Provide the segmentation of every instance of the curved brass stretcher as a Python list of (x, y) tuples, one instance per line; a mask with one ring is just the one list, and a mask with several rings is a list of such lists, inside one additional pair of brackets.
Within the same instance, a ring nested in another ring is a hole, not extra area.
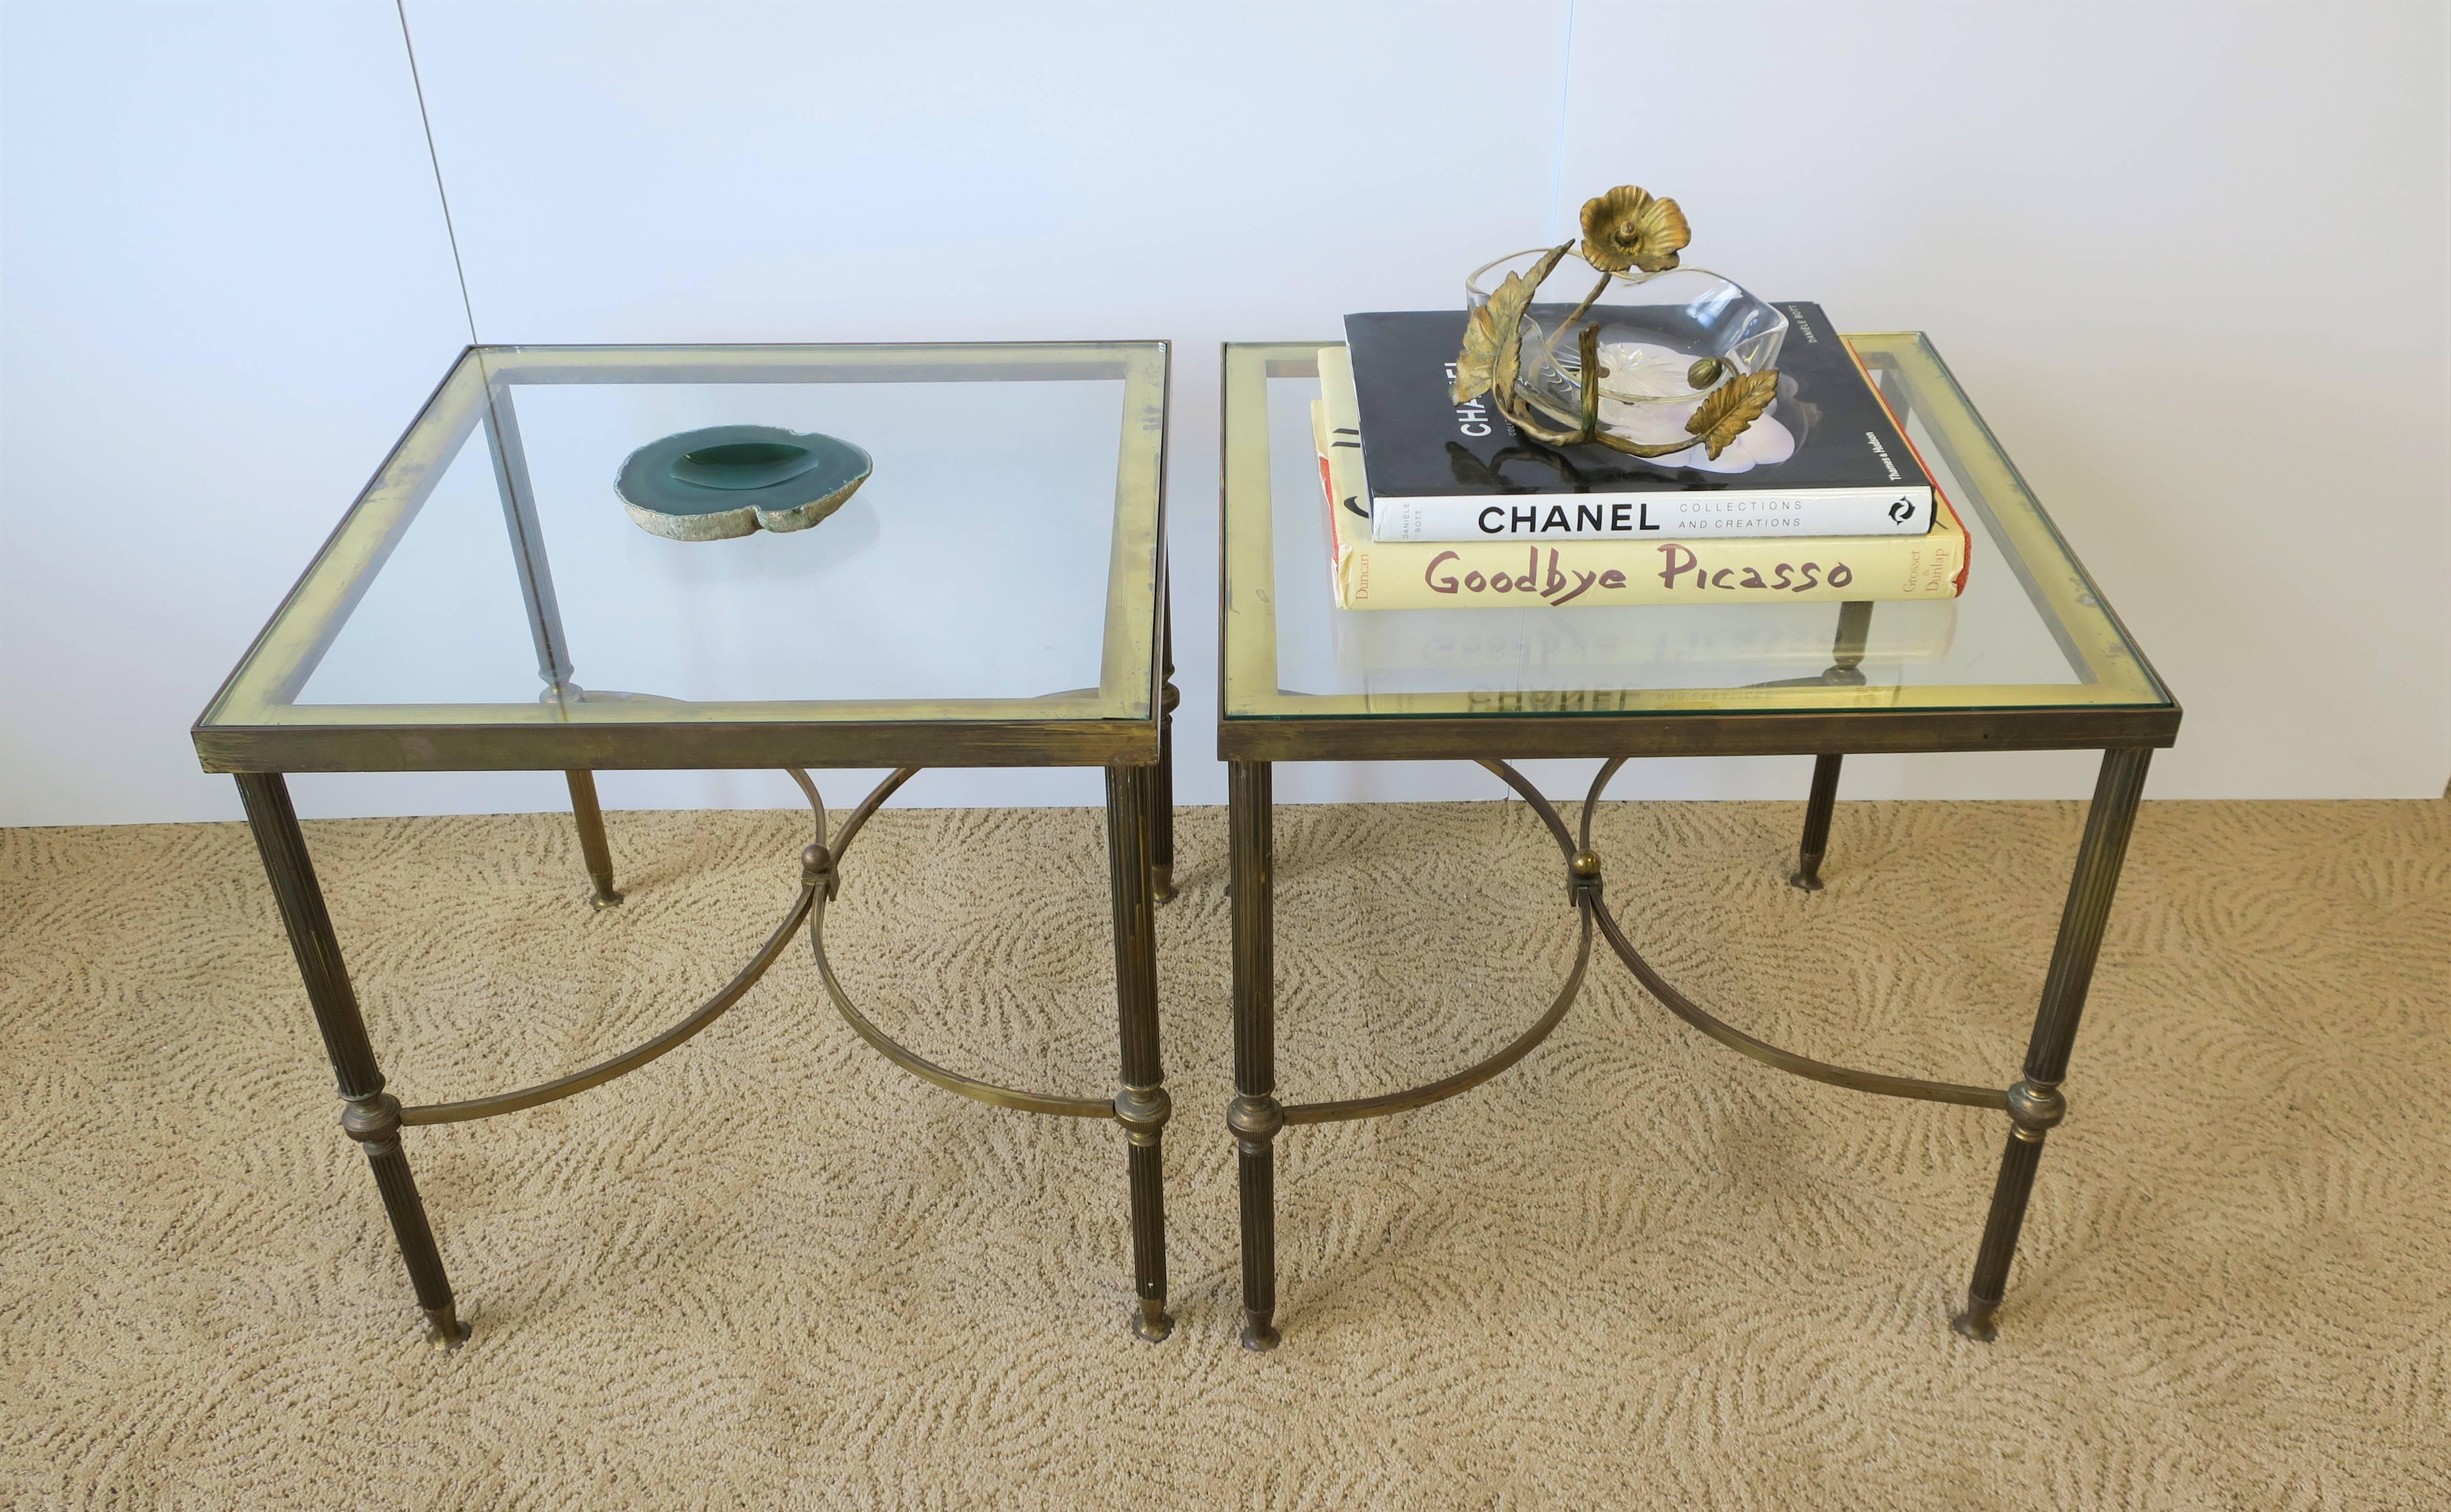
[(785, 768), (806, 795), (813, 812), (815, 839), (802, 852), (802, 876), (797, 895), (786, 914), (747, 964), (720, 990), (670, 1029), (637, 1047), (586, 1069), (520, 1090), (459, 1101), (402, 1107), (398, 1119), (402, 1126), (435, 1125), (479, 1119), (538, 1107), (598, 1087), (652, 1062), (697, 1035), (738, 1003), (780, 956), (804, 921), (813, 955), (826, 991), (839, 1015), (864, 1040), (891, 1061), (920, 1079), (975, 1100), (1001, 1107), (1060, 1116), (1116, 1119), (1129, 1128), (1143, 1120), (1143, 1109), (1123, 1108), (1125, 1097), (1108, 1100), (1054, 1095), (1004, 1087), (940, 1067), (888, 1036), (857, 1010), (840, 984), (825, 953), (823, 933), (827, 904), (839, 893), (838, 866), (859, 832), (887, 798), (922, 769), (905, 766), (885, 778), (830, 836), (827, 806), (807, 772)]
[(1625, 758), (1609, 760), (1598, 774), (1582, 805), (1579, 833), (1570, 830), (1553, 803), (1508, 763), (1489, 758), (1480, 761), (1525, 800), (1560, 848), (1569, 869), (1569, 894), (1581, 921), (1577, 953), (1567, 979), (1544, 1013), (1517, 1038), (1492, 1055), (1444, 1078), (1405, 1090), (1367, 1097), (1285, 1106), (1281, 1109), (1284, 1126), (1361, 1119), (1427, 1106), (1475, 1088), (1515, 1065), (1551, 1034), (1576, 1000), (1586, 976), (1596, 930), (1648, 992), (1680, 1019), (1711, 1038), (1762, 1063), (1801, 1077), (1867, 1092), (2003, 1110), (2010, 1109), (2010, 1091), (1870, 1071), (1819, 1061), (1765, 1042), (1713, 1015), (1666, 980), (1637, 951), (1602, 899), (1599, 859), (1592, 848), (1592, 823), (1598, 802)]
[[(1238, 1094), (1227, 1117), (1247, 1160), (1265, 1161), (1272, 1137), (1284, 1127), (1364, 1119), (1434, 1104), (1480, 1086), (1514, 1066), (1550, 1036), (1578, 997), (1588, 974), (1596, 934), (1626, 966), (1644, 989), (1678, 1018), (1716, 1041), (1766, 1065), (1803, 1078), (1871, 1093), (2008, 1111), (2019, 1128), (2037, 1133), (2056, 1123), (2065, 1105), (2040, 1094), (1901, 1076), (1827, 1063), (1771, 1044), (1712, 1014), (1663, 977), (1637, 950), (1604, 900), (1602, 869), (1591, 838), (1597, 808), (1624, 758), (1603, 764), (1583, 800), (1578, 828), (1571, 829), (1555, 805), (1508, 762), (1486, 758), (1480, 762), (1522, 797), (1559, 848), (1578, 925), (1575, 962), (1544, 1011), (1516, 1038), (1487, 1057), (1438, 1080), (1391, 1093), (1283, 1106), (1270, 1095)], [(1139, 1144), (1153, 1139), (1171, 1112), (1164, 1089), (1127, 1086), (1111, 1100), (1032, 1091), (987, 1081), (937, 1065), (886, 1034), (854, 1005), (825, 953), (826, 911), (840, 890), (839, 866), (860, 831), (884, 802), (921, 769), (907, 766), (891, 774), (835, 828), (815, 782), (804, 771), (786, 769), (811, 803), (814, 839), (801, 852), (801, 886), (783, 918), (732, 980), (673, 1027), (633, 1049), (583, 1070), (510, 1092), (399, 1109), (398, 1127), (459, 1122), (531, 1109), (601, 1085), (656, 1060), (698, 1034), (738, 1003), (773, 965), (803, 924), (824, 990), (842, 1021), (881, 1054), (920, 1080), (992, 1106), (1059, 1116), (1115, 1120)], [(1245, 1345), (1266, 1348), (1277, 1333), (1265, 1312), (1246, 1306)], [(1145, 1322), (1145, 1337), (1162, 1337), (1167, 1319)]]

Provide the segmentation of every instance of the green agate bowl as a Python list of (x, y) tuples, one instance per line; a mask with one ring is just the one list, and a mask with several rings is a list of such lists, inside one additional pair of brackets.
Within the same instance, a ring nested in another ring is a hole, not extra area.
[(617, 474), (617, 490), (633, 520), (646, 531), (668, 539), (690, 541), (736, 538), (762, 529), (780, 533), (810, 528), (839, 508), (873, 473), (873, 459), (863, 448), (831, 436), (759, 425), (731, 425), (706, 428), (665, 437), (631, 453)]

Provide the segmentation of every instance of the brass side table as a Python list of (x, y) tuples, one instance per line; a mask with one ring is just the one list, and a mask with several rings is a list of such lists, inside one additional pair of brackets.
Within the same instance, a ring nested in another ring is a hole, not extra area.
[[(1168, 350), (1164, 343), (953, 345), (471, 348), (461, 356), (198, 722), (192, 736), (206, 769), (235, 774), (340, 1088), (343, 1129), (364, 1149), (434, 1343), (453, 1346), (467, 1335), (403, 1148), (403, 1129), (510, 1113), (597, 1088), (678, 1047), (736, 1003), (805, 927), (827, 994), (854, 1032), (918, 1078), (992, 1105), (1056, 1116), (1112, 1119), (1126, 1133), (1139, 1335), (1167, 1336), (1161, 1143), (1169, 1109), (1159, 1055), (1152, 907), (1172, 892), (1164, 492)], [(542, 771), (565, 773), (597, 908), (620, 903), (593, 774), (601, 769), (784, 768), (814, 815), (795, 902), (730, 983), (654, 1040), (539, 1085), (405, 1108), (386, 1090), (284, 782), (295, 772)], [(1120, 1088), (1110, 1096), (1058, 1095), (997, 1086), (931, 1063), (890, 1038), (859, 1011), (825, 959), (825, 916), (850, 847), (875, 808), (924, 766), (1094, 766), (1104, 768), (1120, 1040)], [(662, 539), (632, 523), (613, 484), (629, 453), (668, 434), (735, 422), (840, 435), (874, 455), (874, 477), (814, 529), (693, 543)], [(834, 823), (807, 768), (892, 768), (892, 775)]]
[[(1236, 1094), (1226, 1118), (1239, 1156), (1245, 1347), (1277, 1344), (1273, 1141), (1286, 1127), (1379, 1116), (1453, 1097), (1504, 1071), (1544, 1040), (1575, 1001), (1598, 939), (1674, 1014), (1722, 1044), (1779, 1070), (1860, 1091), (1999, 1109), (2009, 1121), (2004, 1153), (1957, 1331), (1990, 1341), (2046, 1136), (2066, 1113), (2062, 1085), (2152, 750), (2174, 742), (2182, 713), (1922, 336), (1849, 336), (1975, 540), (1969, 591), (1955, 602), (1339, 613), (1329, 601), (1324, 517), (1308, 421), (1319, 344), (1230, 344), (1226, 348), (1220, 752), (1229, 768)], [(2095, 748), (2101, 772), (2020, 1079), (2005, 1088), (1958, 1085), (1827, 1064), (1763, 1042), (1689, 998), (1650, 966), (1604, 899), (1602, 860), (1592, 849), (1593, 812), (1625, 760), (1645, 756), (1812, 755), (1817, 757), (1794, 883), (1815, 892), (1845, 754)], [(1276, 1084), (1271, 811), (1274, 762), (1355, 759), (1478, 761), (1520, 794), (1555, 839), (1580, 944), (1564, 987), (1524, 1032), (1488, 1058), (1430, 1084), (1377, 1096), (1287, 1103)], [(1508, 762), (1537, 757), (1601, 757), (1576, 826)]]

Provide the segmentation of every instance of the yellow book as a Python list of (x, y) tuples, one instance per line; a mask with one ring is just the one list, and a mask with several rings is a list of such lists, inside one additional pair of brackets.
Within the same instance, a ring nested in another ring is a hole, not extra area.
[(1369, 502), (1350, 367), (1343, 346), (1320, 351), (1323, 400), (1313, 403), (1313, 428), (1333, 537), (1333, 579), (1337, 607), (1356, 610), (1433, 608), (1892, 600), (1955, 598), (1964, 591), (1971, 542), (1952, 508), (1935, 487), (1935, 522), (1925, 535), (1639, 541), (1611, 540), (1532, 542), (1376, 542), (1370, 538)]

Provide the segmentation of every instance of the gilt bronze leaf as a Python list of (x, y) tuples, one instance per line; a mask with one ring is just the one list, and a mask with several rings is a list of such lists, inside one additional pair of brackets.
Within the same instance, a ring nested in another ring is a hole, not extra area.
[(1493, 390), (1500, 397), (1512, 395), (1520, 371), (1521, 314), (1530, 302), (1534, 287), (1511, 272), (1494, 294), (1486, 309), (1491, 319), (1495, 348), (1493, 356)]
[(1498, 347), (1495, 320), (1488, 304), (1473, 308), (1468, 317), (1451, 387), (1451, 403), (1461, 405), (1490, 390), (1496, 381), (1495, 369)]
[(1521, 318), (1538, 288), (1574, 244), (1568, 242), (1547, 251), (1531, 268), (1529, 281), (1511, 271), (1486, 304), (1474, 309), (1468, 318), (1451, 393), (1452, 402), (1461, 404), (1485, 392), (1494, 392), (1502, 409), (1515, 385), (1520, 367)]
[(1716, 461), (1730, 443), (1765, 411), (1777, 395), (1778, 372), (1775, 369), (1767, 369), (1733, 379), (1708, 395), (1686, 422), (1686, 429), (1702, 441), (1711, 459)]

